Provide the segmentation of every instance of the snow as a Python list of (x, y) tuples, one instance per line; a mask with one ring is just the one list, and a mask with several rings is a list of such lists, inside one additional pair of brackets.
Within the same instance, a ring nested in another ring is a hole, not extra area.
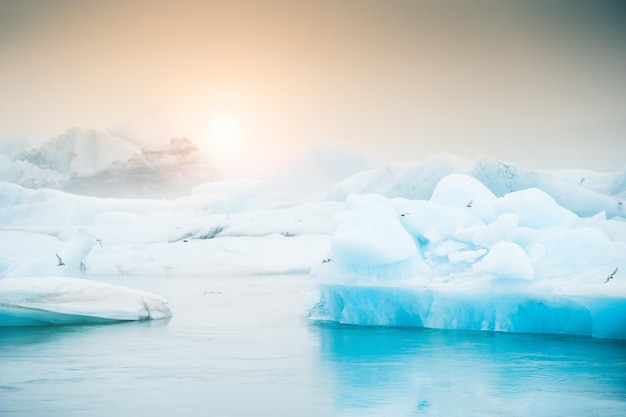
[[(183, 275), (311, 273), (313, 280), (313, 302), (309, 312), (310, 319), (360, 325), (417, 326), (459, 329), (557, 333), (626, 338), (626, 224), (622, 207), (626, 194), (624, 173), (598, 173), (587, 171), (531, 171), (502, 162), (485, 160), (471, 161), (442, 154), (417, 163), (371, 168), (370, 162), (330, 151), (314, 154), (307, 164), (297, 164), (296, 174), (282, 173), (285, 178), (215, 181), (196, 186), (180, 198), (101, 198), (42, 188), (30, 189), (11, 182), (0, 182), (0, 281), (34, 280), (42, 285), (59, 275), (95, 285), (100, 275), (164, 275), (174, 277)], [(313, 174), (327, 168), (329, 175), (316, 181), (303, 182), (308, 170)], [(188, 141), (169, 144), (168, 151), (190, 149)], [(127, 173), (128, 164), (113, 164), (107, 168)], [(605, 282), (614, 268), (619, 267), (613, 278)], [(351, 162), (344, 170), (334, 166)], [(360, 167), (370, 170), (350, 174)], [(328, 186), (341, 175), (350, 175)], [(104, 299), (99, 311), (106, 312)]]
[(81, 279), (62, 277), (30, 277), (28, 278), (6, 278), (0, 280), (0, 326), (23, 326), (57, 324), (99, 323), (106, 322), (170, 318), (171, 313), (166, 301), (154, 294), (103, 283)]

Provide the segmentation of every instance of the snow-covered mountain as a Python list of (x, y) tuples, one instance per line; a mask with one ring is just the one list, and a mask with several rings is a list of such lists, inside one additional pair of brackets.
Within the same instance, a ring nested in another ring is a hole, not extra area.
[(135, 155), (141, 154), (141, 150), (137, 146), (119, 137), (103, 131), (76, 127), (70, 127), (62, 134), (46, 141), (39, 147), (16, 154), (15, 159), (30, 163), (43, 169), (53, 170), (71, 176), (81, 176), (91, 174), (106, 167), (116, 161), (126, 160)]
[(19, 150), (25, 144), (15, 140), (5, 144), (0, 155), (0, 180), (14, 183), (31, 188), (53, 188), (86, 195), (103, 196), (168, 197), (186, 194), (195, 186), (218, 177), (216, 169), (206, 156), (202, 154), (194, 144), (185, 138), (171, 138), (170, 143), (153, 148), (147, 147), (141, 148), (134, 143), (115, 134), (99, 130), (76, 127), (70, 127), (61, 135), (51, 138), (28, 150)]
[(185, 138), (171, 138), (169, 144), (163, 145), (153, 148), (142, 148), (140, 154), (132, 156), (128, 159), (115, 161), (103, 168), (90, 174), (78, 176), (71, 176), (63, 186), (63, 190), (79, 194), (103, 196), (148, 197), (175, 197), (188, 194), (195, 186), (220, 178), (217, 170), (206, 156), (200, 152), (192, 142)]

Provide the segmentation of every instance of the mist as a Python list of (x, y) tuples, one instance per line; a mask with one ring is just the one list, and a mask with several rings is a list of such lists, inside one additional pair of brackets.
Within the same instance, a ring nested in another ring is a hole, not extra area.
[[(623, 170), (626, 140), (626, 8), (622, 1), (485, 1), (469, 2), (399, 1), (266, 1), (204, 2), (189, 0), (177, 2), (134, 0), (126, 2), (55, 0), (0, 1), (0, 140), (16, 139), (36, 131), (54, 137), (75, 125), (115, 132), (123, 131), (143, 145), (166, 145), (171, 137), (187, 137), (207, 153), (226, 176), (256, 175), (321, 144), (346, 143), (368, 156), (390, 162), (411, 162), (444, 151), (472, 159), (482, 157), (507, 160), (534, 169), (579, 168), (612, 171)], [(225, 148), (211, 134), (215, 115), (226, 114), (237, 122), (238, 138)]]

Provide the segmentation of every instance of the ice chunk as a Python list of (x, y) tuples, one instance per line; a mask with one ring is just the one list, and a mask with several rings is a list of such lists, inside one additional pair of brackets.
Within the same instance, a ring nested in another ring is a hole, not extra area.
[(433, 328), (578, 335), (605, 338), (626, 339), (626, 298), (591, 297), (554, 294), (536, 294), (520, 292), (495, 292), (476, 291), (468, 292), (427, 290), (412, 286), (334, 285), (320, 285), (318, 299), (309, 312), (309, 317), (316, 321), (329, 321), (353, 325), (374, 326), (426, 327)]
[(460, 229), (483, 225), (485, 224), (477, 218), (466, 208), (453, 207), (435, 202), (430, 201), (398, 199), (393, 200), (395, 206), (400, 214), (402, 224), (411, 235), (423, 237), (427, 239), (436, 241), (441, 239), (446, 236), (451, 236)]
[(507, 162), (485, 159), (477, 161), (472, 175), (488, 187), (496, 196), (501, 197), (510, 193), (532, 188), (540, 189), (550, 195), (560, 206), (564, 207), (582, 217), (592, 216), (604, 209), (609, 216), (624, 215), (619, 210), (617, 203), (611, 194), (616, 196), (624, 192), (623, 184), (619, 185), (619, 173), (611, 174), (603, 174), (590, 171), (571, 170), (551, 171), (531, 171)]
[(534, 279), (534, 270), (531, 261), (523, 249), (518, 245), (514, 243), (505, 241), (500, 241), (494, 245), (491, 249), (485, 256), (480, 264), (482, 271), (496, 276), (509, 278)]
[(413, 164), (403, 164), (389, 165), (376, 169), (360, 172), (341, 181), (328, 191), (327, 198), (331, 200), (343, 201), (351, 194), (380, 194), (391, 198), (398, 197), (416, 199), (426, 199), (430, 198), (437, 183), (446, 176), (455, 173), (470, 174), (474, 167), (474, 162), (448, 154), (435, 155)]
[(577, 220), (577, 216), (570, 211), (560, 206), (545, 192), (539, 189), (531, 188), (507, 194), (496, 202), (496, 207), (499, 212), (513, 213), (518, 216), (520, 225), (532, 228), (539, 229), (562, 226), (572, 226)]
[[(412, 326), (461, 329), (589, 335), (599, 337), (626, 338), (626, 282), (618, 266), (626, 265), (626, 234), (623, 220), (602, 215), (584, 220), (560, 205), (546, 192), (533, 188), (509, 192), (498, 198), (478, 181), (465, 175), (453, 174), (442, 179), (436, 187), (430, 200), (385, 199), (381, 196), (349, 196), (346, 212), (339, 216), (333, 242), (341, 242), (341, 250), (331, 251), (333, 262), (315, 268), (311, 273), (319, 282), (317, 303), (309, 310), (312, 319), (359, 325)], [(407, 252), (405, 258), (393, 258), (384, 251), (410, 239), (414, 242), (416, 252)], [(371, 263), (357, 265), (355, 260), (366, 257)], [(352, 202), (359, 202), (357, 211)]]
[(453, 174), (443, 178), (437, 185), (430, 200), (436, 202), (454, 207), (465, 208), (470, 209), (472, 214), (485, 222), (491, 222), (498, 216), (494, 205), (496, 198), (490, 190), (477, 180), (469, 176), (457, 174)]
[(519, 223), (519, 216), (511, 213), (502, 213), (496, 220), (485, 227), (475, 229), (472, 239), (474, 244), (488, 248), (492, 247), (493, 245), (502, 240), (510, 240), (514, 239)]
[(347, 204), (348, 211), (343, 216), (332, 241), (331, 258), (338, 258), (347, 263), (362, 265), (370, 265), (389, 264), (404, 260), (417, 254), (417, 249), (412, 238), (401, 225), (393, 205), (384, 197), (371, 195), (373, 196), (354, 196), (349, 198)]
[(478, 258), (486, 254), (488, 250), (484, 249), (478, 249), (476, 250), (472, 250), (452, 252), (453, 253), (448, 254), (448, 258), (452, 263), (465, 262), (474, 262)]
[(170, 318), (171, 313), (166, 301), (157, 295), (137, 290), (87, 280), (63, 277), (29, 277), (27, 278), (10, 278), (0, 279), (0, 326), (26, 326), (39, 325), (89, 323)]
[[(375, 193), (392, 198), (396, 197), (425, 200), (429, 199), (440, 180), (451, 174), (462, 174), (475, 178), (483, 184), (497, 197), (530, 188), (537, 188), (547, 193), (561, 206), (582, 217), (590, 217), (604, 210), (609, 218), (626, 215), (626, 209), (623, 204), (626, 196), (626, 171), (619, 173), (602, 173), (578, 170), (538, 171), (527, 170), (507, 162), (485, 159), (475, 162), (448, 155), (436, 155), (423, 161), (410, 164), (387, 166), (374, 170), (358, 173), (340, 182), (328, 192), (328, 199), (345, 200), (350, 194), (360, 194)], [(456, 202), (467, 204), (470, 200)]]
[(85, 259), (92, 249), (95, 243), (99, 243), (101, 246), (101, 241), (82, 227), (72, 236), (68, 240), (60, 249), (53, 253), (52, 251), (39, 255), (30, 255), (28, 260), (8, 270), (3, 276), (8, 277), (49, 276), (84, 277), (87, 273), (87, 264)]

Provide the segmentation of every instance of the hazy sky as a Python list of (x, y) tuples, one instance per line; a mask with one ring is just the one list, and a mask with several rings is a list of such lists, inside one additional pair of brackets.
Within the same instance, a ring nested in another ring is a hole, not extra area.
[(626, 167), (626, 3), (622, 0), (435, 1), (401, 0), (206, 1), (110, 0), (0, 0), (0, 138), (11, 138), (37, 130), (57, 135), (70, 126), (125, 129), (133, 125), (142, 132), (153, 132), (156, 142), (166, 135), (184, 135), (201, 144), (233, 172), (245, 172), (288, 157), (291, 152), (320, 143), (350, 142), (370, 156), (389, 161), (415, 161), (435, 152), (449, 152), (472, 158), (482, 156), (504, 159), (532, 168), (575, 167), (615, 170)]

